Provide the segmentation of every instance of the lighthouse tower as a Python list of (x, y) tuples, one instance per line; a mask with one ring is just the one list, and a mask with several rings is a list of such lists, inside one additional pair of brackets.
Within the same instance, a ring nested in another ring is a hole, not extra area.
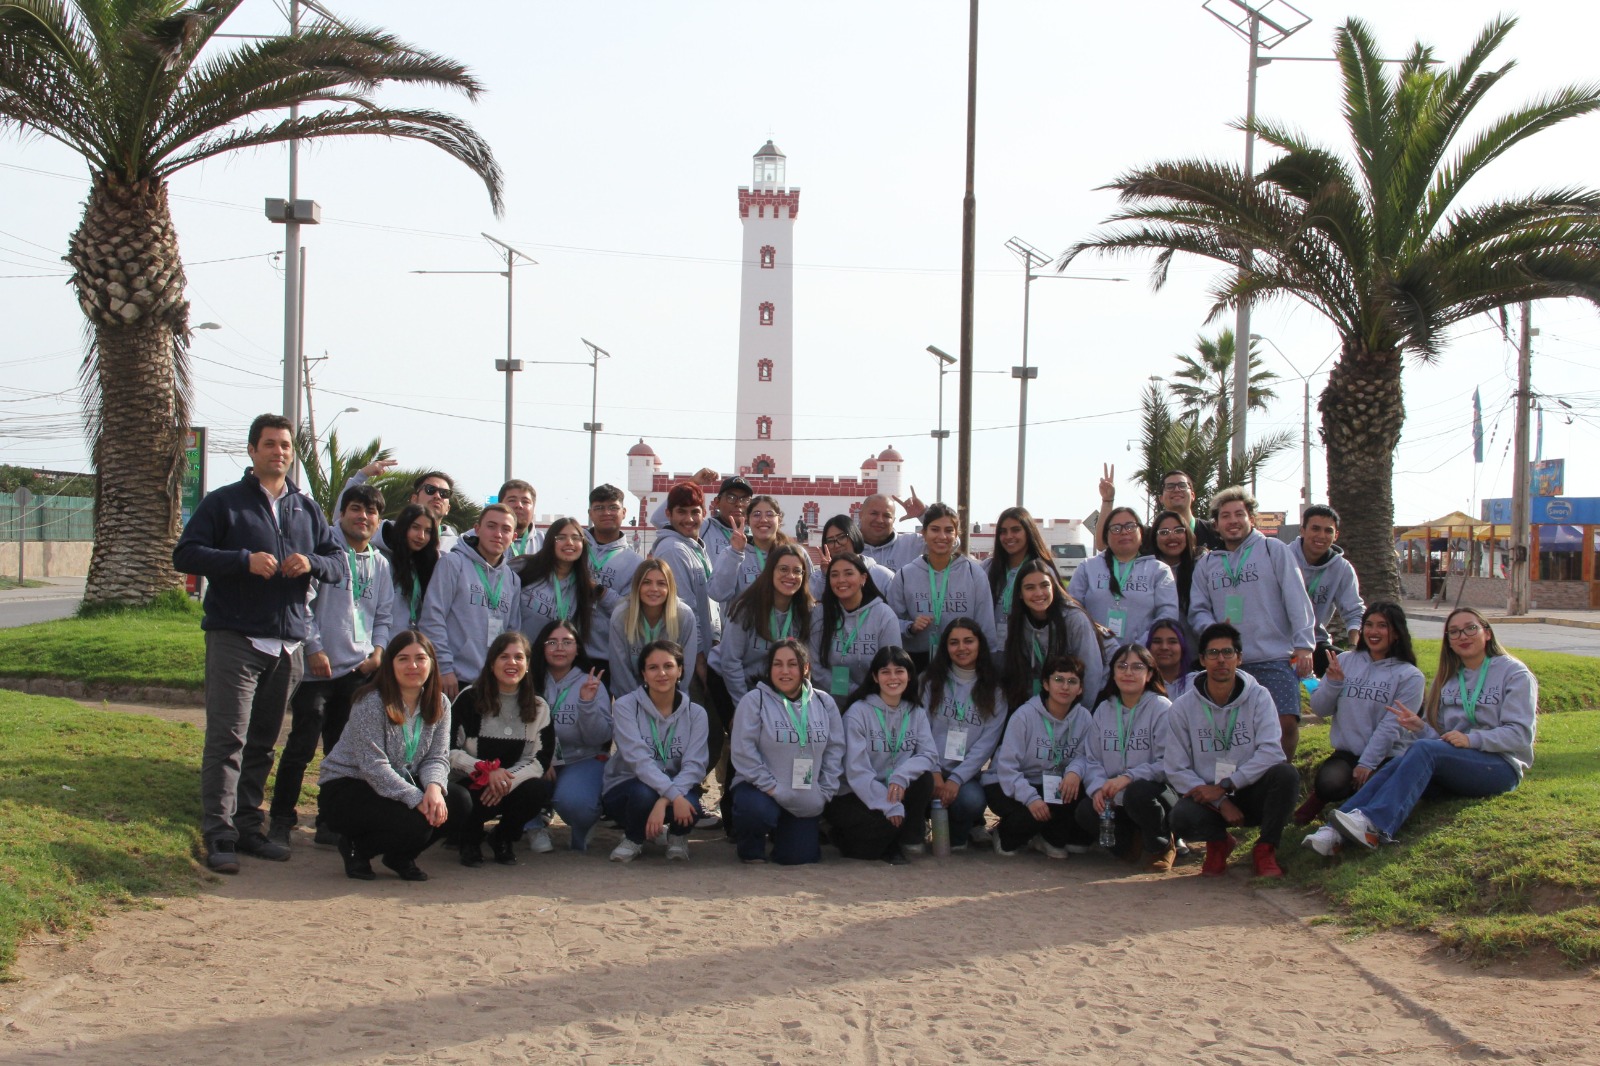
[(754, 155), (752, 185), (738, 189), (739, 213), (743, 230), (738, 373), (735, 469), (747, 475), (792, 477), (793, 473), (793, 229), (798, 210), (800, 189), (785, 187), (785, 156), (770, 140)]

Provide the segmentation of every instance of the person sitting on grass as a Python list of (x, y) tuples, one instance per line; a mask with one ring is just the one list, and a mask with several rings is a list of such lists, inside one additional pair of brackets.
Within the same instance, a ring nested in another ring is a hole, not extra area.
[(1161, 763), (1169, 703), (1152, 654), (1142, 645), (1134, 643), (1120, 647), (1111, 660), (1110, 677), (1093, 711), (1093, 733), (1082, 754), (1084, 791), (1093, 802), (1077, 806), (1078, 825), (1086, 832), (1097, 832), (1099, 820), (1108, 808), (1114, 811), (1117, 853), (1130, 862), (1137, 862), (1143, 853), (1149, 871), (1170, 872), (1177, 850), (1167, 821), (1178, 796), (1168, 787)]
[(644, 844), (667, 831), (666, 859), (685, 862), (689, 856), (687, 836), (702, 815), (700, 796), (709, 763), (707, 710), (687, 698), (679, 687), (685, 667), (683, 648), (671, 641), (659, 640), (645, 645), (636, 664), (644, 685), (618, 699), (612, 708), (616, 751), (606, 762), (603, 783), (603, 806), (606, 816), (622, 824), (625, 838), (610, 852), (611, 861), (630, 862), (643, 852)]
[(483, 865), (482, 844), (486, 822), (499, 819), (489, 840), (496, 863), (516, 866), (513, 847), (528, 821), (551, 801), (549, 774), (556, 736), (549, 705), (540, 695), (530, 669), (531, 645), (520, 631), (507, 631), (491, 641), (483, 671), (470, 687), (462, 690), (452, 707), (453, 739), (450, 760), (455, 773), (449, 788), (453, 807), (467, 813), (457, 828), (460, 864), (471, 868)]
[(1084, 666), (1074, 655), (1047, 655), (1040, 670), (1040, 693), (1028, 699), (1012, 713), (991, 765), (996, 780), (986, 788), (989, 805), (1000, 819), (993, 843), (996, 854), (1009, 857), (1030, 844), (1051, 859), (1067, 859), (1070, 850), (1085, 852), (1096, 837), (1079, 829), (1074, 813), (1083, 800), (1081, 768), (1072, 769), (1094, 728), (1089, 711), (1082, 703)]
[(1346, 839), (1371, 851), (1384, 841), (1392, 840), (1430, 785), (1458, 796), (1478, 798), (1502, 794), (1516, 789), (1533, 761), (1539, 683), (1524, 663), (1504, 652), (1483, 614), (1471, 608), (1458, 608), (1448, 615), (1438, 669), (1419, 714), (1397, 702), (1389, 707), (1401, 727), (1418, 739), (1380, 769), (1328, 819)]
[[(1311, 709), (1324, 718), (1333, 718), (1329, 741), (1334, 750), (1317, 768), (1310, 793), (1294, 815), (1297, 825), (1309, 824), (1330, 803), (1337, 806), (1354, 794), (1385, 762), (1402, 751), (1410, 739), (1388, 707), (1396, 703), (1410, 707), (1421, 706), (1425, 682), (1416, 662), (1404, 611), (1396, 604), (1382, 601), (1364, 609), (1355, 650), (1330, 658), (1322, 682), (1311, 696)], [(1327, 824), (1302, 842), (1325, 856), (1335, 851), (1342, 838), (1335, 828)]]
[(1206, 841), (1207, 849), (1201, 875), (1224, 876), (1234, 841), (1229, 828), (1259, 824), (1260, 834), (1252, 856), (1257, 877), (1282, 877), (1275, 853), (1298, 796), (1299, 775), (1285, 757), (1281, 744), (1282, 730), (1273, 695), (1251, 676), (1239, 670), (1242, 642), (1239, 631), (1225, 621), (1209, 624), (1200, 635), (1201, 658), (1206, 671), (1170, 707), (1162, 764), (1171, 788), (1182, 796), (1169, 817), (1173, 834), (1186, 841)]
[(450, 704), (443, 694), (432, 642), (417, 630), (406, 629), (390, 639), (373, 683), (356, 693), (347, 724), (333, 750), (325, 756), (318, 776), (320, 820), (341, 836), (338, 845), (347, 877), (368, 881), (376, 877), (369, 860), (376, 855), (404, 881), (426, 881), (428, 877), (414, 861), (441, 833), (450, 813), (446, 799), (449, 772)]

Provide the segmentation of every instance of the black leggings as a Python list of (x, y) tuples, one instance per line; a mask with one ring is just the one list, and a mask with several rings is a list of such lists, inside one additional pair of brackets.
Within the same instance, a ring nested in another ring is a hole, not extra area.
[(882, 859), (896, 847), (920, 845), (924, 842), (926, 827), (926, 812), (932, 799), (933, 775), (925, 773), (917, 778), (907, 788), (901, 804), (906, 812), (900, 827), (895, 827), (882, 812), (869, 806), (852, 792), (841, 793), (828, 803), (825, 812), (833, 843), (846, 858)]
[[(322, 822), (339, 834), (350, 838), (357, 854), (365, 859), (381, 855), (395, 863), (413, 860), (445, 831), (431, 826), (419, 811), (401, 802), (378, 795), (366, 781), (354, 778), (338, 778), (321, 786), (319, 797), (319, 814)], [(460, 817), (465, 817), (465, 812), (452, 805), (445, 826)]]
[[(1259, 843), (1276, 846), (1298, 799), (1299, 776), (1291, 764), (1284, 762), (1272, 766), (1255, 783), (1237, 790), (1232, 800), (1243, 814), (1245, 826), (1260, 826)], [(1186, 841), (1220, 842), (1227, 834), (1229, 826), (1220, 811), (1187, 798), (1181, 798), (1173, 809), (1170, 819), (1172, 832)]]
[[(1159, 857), (1165, 854), (1172, 840), (1168, 821), (1170, 812), (1177, 802), (1177, 796), (1165, 783), (1134, 779), (1122, 792), (1123, 804), (1115, 809), (1116, 854), (1123, 856), (1131, 846), (1133, 830), (1138, 829), (1142, 839), (1142, 849), (1146, 854)], [(1089, 802), (1078, 803), (1076, 810), (1077, 824), (1082, 831), (1093, 835), (1098, 841), (1099, 817), (1091, 798)]]
[(1353, 781), (1353, 772), (1359, 763), (1359, 754), (1337, 749), (1317, 767), (1313, 779), (1313, 791), (1319, 800), (1326, 804), (1338, 805), (1354, 795), (1359, 786)]
[[(469, 790), (463, 782), (452, 782), (446, 795), (459, 843), (464, 846), (479, 845), (484, 838), (484, 826), (489, 821), (499, 818), (493, 837), (496, 842), (515, 841), (529, 821), (550, 805), (553, 785), (540, 776), (522, 782), (493, 806), (485, 805), (482, 800), (484, 789)], [(457, 823), (457, 810), (461, 817)]]
[(1006, 851), (1014, 851), (1024, 846), (1035, 836), (1040, 836), (1052, 847), (1087, 846), (1096, 842), (1097, 834), (1093, 829), (1086, 831), (1080, 827), (1076, 815), (1078, 808), (1087, 806), (1093, 814), (1093, 804), (1081, 791), (1076, 799), (1070, 803), (1048, 804), (1051, 816), (1048, 821), (1036, 820), (1027, 805), (1006, 794), (998, 784), (991, 784), (984, 789), (989, 806), (999, 817), (998, 833), (1001, 847)]

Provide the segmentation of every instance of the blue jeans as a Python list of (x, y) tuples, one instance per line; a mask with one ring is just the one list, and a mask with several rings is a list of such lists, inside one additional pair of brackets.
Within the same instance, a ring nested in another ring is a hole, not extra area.
[[(645, 843), (645, 830), (651, 813), (660, 796), (656, 791), (638, 778), (618, 784), (604, 794), (603, 809), (607, 816), (622, 824), (626, 838), (637, 845)], [(693, 827), (693, 823), (686, 826), (678, 824), (671, 819), (671, 804), (669, 804), (665, 825), (672, 836), (686, 836)], [(693, 808), (696, 820), (703, 814), (698, 789), (694, 789), (685, 797)]]
[(591, 757), (558, 768), (551, 805), (571, 830), (569, 848), (575, 851), (586, 851), (589, 831), (601, 816), (601, 789), (604, 765), (598, 758)]
[(1285, 659), (1242, 663), (1239, 668), (1268, 690), (1280, 716), (1301, 717), (1300, 682), (1293, 666)]
[(731, 818), (732, 834), (740, 860), (762, 860), (767, 858), (767, 842), (770, 836), (773, 846), (770, 860), (781, 865), (797, 865), (815, 863), (820, 860), (819, 826), (820, 816), (800, 817), (783, 808), (776, 800), (748, 782), (740, 782), (731, 792), (732, 814)]
[(1400, 756), (1385, 763), (1340, 809), (1346, 812), (1361, 811), (1386, 837), (1394, 837), (1431, 784), (1460, 796), (1476, 798), (1497, 795), (1512, 791), (1521, 783), (1514, 766), (1498, 755), (1471, 749), (1460, 749), (1441, 739), (1423, 739), (1411, 744)]
[(956, 799), (948, 808), (948, 817), (950, 842), (953, 847), (965, 846), (969, 841), (970, 831), (983, 815), (987, 802), (984, 790), (979, 780), (965, 781), (960, 785)]

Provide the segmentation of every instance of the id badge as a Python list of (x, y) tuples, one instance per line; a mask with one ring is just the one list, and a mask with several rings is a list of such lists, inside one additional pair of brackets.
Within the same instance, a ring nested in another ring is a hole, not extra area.
[(1242, 624), (1243, 606), (1243, 596), (1236, 594), (1230, 594), (1225, 597), (1224, 613), (1227, 621), (1236, 626)]
[(558, 735), (555, 741), (553, 757), (551, 765), (555, 767), (565, 766), (563, 748)]
[(1115, 637), (1122, 637), (1126, 626), (1127, 612), (1121, 609), (1111, 609), (1108, 613), (1107, 626)]
[(947, 733), (943, 756), (946, 760), (957, 761), (965, 759), (967, 754), (967, 730), (953, 728)]
[(1231, 778), (1237, 772), (1237, 763), (1218, 761), (1216, 764), (1215, 779), (1214, 784), (1218, 784), (1225, 779)]
[(1063, 775), (1057, 774), (1044, 774), (1042, 780), (1042, 792), (1044, 800), (1048, 804), (1058, 805), (1062, 803), (1062, 789)]
[(505, 627), (505, 618), (497, 612), (491, 611), (487, 615), (487, 641), (491, 642), (503, 632)]
[(813, 786), (814, 781), (813, 760), (809, 758), (796, 758), (792, 765), (792, 773), (791, 788), (795, 790), (810, 790)]
[(849, 694), (850, 687), (849, 668), (845, 666), (832, 666), (830, 693), (835, 696), (843, 697)]
[(369, 628), (358, 603), (353, 607), (352, 622), (352, 631), (353, 643), (358, 646), (369, 645), (370, 641)]

